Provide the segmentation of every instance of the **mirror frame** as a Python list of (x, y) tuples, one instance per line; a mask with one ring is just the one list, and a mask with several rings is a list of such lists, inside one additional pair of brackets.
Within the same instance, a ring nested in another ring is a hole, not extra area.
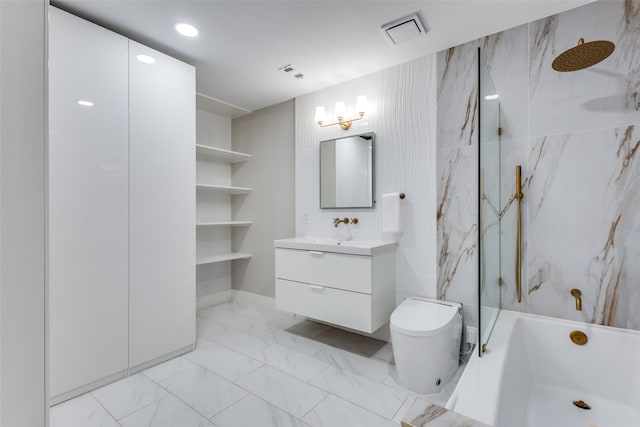
[[(339, 210), (362, 209), (374, 209), (376, 204), (375, 165), (375, 144), (376, 136), (374, 131), (358, 134), (354, 134), (320, 141), (318, 146), (319, 168), (318, 176), (319, 178), (319, 183), (318, 187), (319, 191), (318, 198), (320, 210)], [(321, 176), (322, 172), (322, 156), (320, 153), (320, 148), (322, 143), (355, 137), (359, 137), (362, 136), (370, 136), (371, 148), (372, 155), (371, 158), (371, 206), (347, 206), (325, 207), (322, 206), (322, 180)]]

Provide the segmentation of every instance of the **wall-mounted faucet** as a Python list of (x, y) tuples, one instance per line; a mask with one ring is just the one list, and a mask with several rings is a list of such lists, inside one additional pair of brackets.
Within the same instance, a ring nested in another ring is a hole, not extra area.
[(582, 311), (582, 307), (581, 292), (579, 289), (573, 288), (570, 292), (573, 297), (575, 298), (576, 302), (576, 310), (578, 311)]
[(340, 223), (349, 224), (349, 218), (346, 217), (342, 219), (338, 218), (334, 218), (333, 220), (333, 224), (336, 229)]
[(358, 218), (352, 218), (350, 219), (346, 217), (342, 219), (338, 218), (334, 218), (333, 220), (333, 224), (336, 229), (340, 223), (344, 223), (345, 225), (350, 224), (358, 224), (359, 221)]

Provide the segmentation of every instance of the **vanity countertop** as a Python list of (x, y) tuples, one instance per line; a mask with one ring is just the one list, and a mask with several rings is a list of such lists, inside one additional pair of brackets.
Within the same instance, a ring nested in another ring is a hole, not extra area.
[(473, 420), (465, 416), (449, 410), (427, 401), (421, 399), (417, 399), (409, 409), (403, 418), (401, 423), (402, 427), (490, 427), (487, 425)]
[(340, 253), (358, 255), (376, 255), (393, 249), (396, 243), (395, 241), (377, 240), (339, 240), (317, 237), (296, 237), (287, 239), (274, 240), (274, 246), (277, 248), (282, 248), (303, 250)]

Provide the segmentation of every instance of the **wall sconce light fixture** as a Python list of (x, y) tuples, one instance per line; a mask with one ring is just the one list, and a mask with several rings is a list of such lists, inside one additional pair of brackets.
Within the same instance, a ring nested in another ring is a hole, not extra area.
[(357, 97), (355, 110), (360, 117), (349, 118), (345, 118), (346, 112), (345, 102), (341, 101), (336, 102), (334, 112), (337, 122), (324, 124), (326, 114), (324, 106), (317, 106), (316, 108), (314, 121), (321, 127), (325, 127), (335, 125), (339, 125), (344, 130), (348, 130), (350, 127), (353, 121), (357, 121), (362, 119), (367, 109), (367, 97), (362, 95)]

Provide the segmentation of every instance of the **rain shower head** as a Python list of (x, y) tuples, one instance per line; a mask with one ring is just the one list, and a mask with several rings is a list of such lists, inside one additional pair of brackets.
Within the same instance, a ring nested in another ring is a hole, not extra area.
[(608, 41), (601, 40), (584, 43), (584, 39), (580, 38), (577, 46), (576, 46), (565, 51), (555, 58), (552, 64), (553, 69), (560, 72), (566, 72), (577, 71), (594, 65), (602, 61), (612, 54), (615, 48), (615, 43)]

